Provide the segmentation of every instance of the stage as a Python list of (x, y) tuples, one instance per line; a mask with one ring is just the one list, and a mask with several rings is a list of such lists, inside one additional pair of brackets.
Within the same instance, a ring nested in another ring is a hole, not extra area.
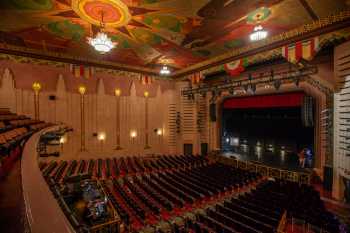
[(299, 165), (298, 158), (297, 156), (289, 155), (285, 155), (283, 156), (270, 153), (266, 153), (258, 155), (255, 153), (238, 153), (230, 151), (222, 151), (221, 155), (229, 158), (231, 157), (236, 159), (239, 160), (253, 162), (258, 164), (276, 168), (281, 169), (300, 172), (312, 172), (312, 168), (301, 168)]

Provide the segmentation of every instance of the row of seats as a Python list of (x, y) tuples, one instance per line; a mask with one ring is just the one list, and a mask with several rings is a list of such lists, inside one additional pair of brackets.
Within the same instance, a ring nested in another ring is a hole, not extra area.
[[(320, 194), (312, 186), (304, 185), (300, 185), (296, 183), (287, 181), (277, 180), (276, 182), (270, 181), (258, 187), (255, 191), (250, 194), (254, 199), (259, 200), (257, 204), (262, 205), (268, 201), (273, 205), (278, 206), (282, 209), (287, 210), (289, 217), (291, 217), (303, 220), (307, 223), (329, 232), (339, 232), (339, 220), (325, 208), (324, 204), (320, 197)], [(268, 197), (274, 197), (272, 202)]]
[[(69, 161), (70, 164), (72, 162), (80, 164), (77, 170), (78, 166), (74, 166), (68, 174), (69, 175), (87, 173), (100, 179), (107, 179), (111, 177), (122, 177), (127, 175), (142, 174), (148, 173), (155, 172), (162, 170), (166, 171), (167, 170), (183, 168), (189, 168), (192, 166), (201, 166), (206, 164), (207, 162), (203, 157), (197, 156), (164, 156), (165, 158), (146, 159), (142, 159), (135, 157), (122, 157), (118, 158), (96, 159), (98, 160), (91, 159), (87, 161), (83, 160), (78, 161), (76, 160)], [(41, 163), (42, 169), (50, 163)], [(177, 163), (172, 164), (168, 161), (178, 161), (178, 165)]]
[[(135, 176), (132, 178), (125, 178), (116, 185), (116, 180), (113, 181), (116, 190), (126, 203), (125, 208), (132, 212), (145, 223), (147, 219), (147, 213), (154, 215), (158, 219), (162, 219), (161, 212), (166, 211), (171, 211), (175, 208), (181, 208), (186, 205), (190, 205), (197, 201), (214, 194), (206, 189), (207, 185), (207, 181), (205, 178), (201, 179), (198, 179), (196, 185), (184, 179), (184, 177), (191, 178), (188, 180), (193, 180), (195, 179), (191, 174), (192, 169), (184, 169), (177, 171), (172, 171), (153, 173), (141, 176)], [(241, 176), (241, 182), (243, 182), (247, 179), (250, 179), (251, 173), (237, 169), (236, 173), (233, 169), (229, 175), (234, 176)], [(218, 188), (217, 193), (224, 191), (231, 188), (226, 183), (216, 187)], [(206, 174), (210, 176), (210, 172), (214, 166), (217, 169), (227, 166), (219, 164), (206, 165), (211, 167)], [(205, 171), (206, 166), (202, 167), (193, 168), (194, 170)], [(232, 183), (229, 185), (233, 186), (237, 183)], [(180, 174), (182, 174), (182, 178), (180, 180)], [(242, 176), (245, 172), (246, 177)], [(238, 182), (232, 178), (232, 181)]]
[(312, 225), (318, 227), (321, 231), (333, 233), (339, 233), (339, 222), (332, 213), (326, 210), (323, 203), (320, 199), (319, 193), (310, 186), (297, 184), (292, 182), (279, 180), (275, 181), (266, 181), (260, 184), (254, 189), (249, 192), (239, 195), (238, 198), (234, 197), (212, 207), (206, 209), (205, 214), (197, 214), (195, 223), (194, 232), (236, 232), (259, 233), (268, 233), (277, 232), (281, 218), (286, 211), (291, 219), (291, 217), (303, 220)]
[[(72, 161), (52, 161), (46, 164), (39, 164), (44, 176), (57, 183), (64, 185), (64, 180), (72, 175), (81, 174), (89, 174), (100, 181), (111, 203), (118, 213), (125, 225), (137, 231), (146, 226), (151, 226), (163, 220), (167, 221), (169, 217), (179, 216), (179, 211), (188, 211), (210, 203), (210, 207), (205, 207), (203, 212), (195, 212), (196, 219), (181, 218), (186, 221), (183, 225), (175, 223), (171, 225), (171, 232), (232, 232), (265, 233), (277, 232), (281, 220), (287, 211), (289, 217), (298, 218), (317, 226), (331, 233), (339, 231), (339, 223), (333, 215), (326, 210), (317, 192), (309, 186), (283, 181), (268, 181), (259, 174), (209, 160), (200, 156), (162, 156), (150, 158), (139, 158), (135, 157)], [(242, 189), (245, 191), (236, 196), (227, 196)], [(246, 186), (253, 187), (247, 192)], [(223, 194), (226, 199), (219, 201)]]
[(41, 121), (33, 120), (25, 116), (20, 116), (13, 113), (5, 109), (1, 109), (0, 114), (0, 178), (6, 175), (10, 170), (14, 161), (18, 159), (21, 154), (22, 148), (27, 139), (35, 132), (51, 125)]

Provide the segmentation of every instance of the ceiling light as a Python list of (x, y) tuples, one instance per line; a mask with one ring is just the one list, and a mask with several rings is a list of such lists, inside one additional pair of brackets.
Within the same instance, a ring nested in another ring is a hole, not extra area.
[(163, 66), (161, 70), (160, 69), (160, 74), (163, 75), (169, 75), (171, 72), (168, 68), (167, 66)]
[(88, 40), (88, 42), (94, 49), (102, 54), (106, 53), (113, 49), (115, 47), (116, 43), (111, 40), (106, 34), (102, 32), (98, 32), (96, 36), (93, 38), (89, 37)]
[(268, 34), (269, 33), (265, 30), (263, 28), (261, 25), (258, 25), (254, 27), (254, 31), (250, 34), (250, 40), (255, 41), (261, 40), (266, 38)]
[(88, 37), (88, 42), (94, 49), (102, 54), (104, 54), (108, 52), (114, 48), (116, 44), (116, 43), (111, 40), (106, 33), (103, 32), (104, 24), (103, 19), (104, 13), (105, 12), (101, 11), (101, 28), (99, 32), (97, 33), (95, 37)]

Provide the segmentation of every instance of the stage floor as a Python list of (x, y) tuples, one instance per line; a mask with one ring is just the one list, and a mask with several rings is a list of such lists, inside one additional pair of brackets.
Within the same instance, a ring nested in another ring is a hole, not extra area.
[(258, 155), (254, 153), (240, 153), (229, 151), (225, 151), (221, 154), (226, 157), (234, 157), (239, 160), (255, 162), (259, 164), (262, 164), (268, 166), (287, 170), (296, 171), (311, 172), (312, 168), (301, 168), (299, 165), (298, 159), (296, 156), (288, 155), (283, 156), (274, 154), (270, 154), (266, 153), (264, 154)]

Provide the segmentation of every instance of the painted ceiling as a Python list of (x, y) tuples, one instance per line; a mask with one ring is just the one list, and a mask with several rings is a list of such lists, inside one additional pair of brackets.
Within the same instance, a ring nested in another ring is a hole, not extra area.
[[(57, 52), (82, 57), (95, 58), (99, 60), (158, 69), (161, 64), (167, 64), (175, 70), (179, 70), (251, 43), (249, 39), (249, 35), (257, 24), (261, 24), (269, 32), (269, 36), (275, 35), (348, 8), (350, 4), (350, 0), (0, 0), (0, 41), (8, 44), (20, 46), (46, 51)], [(101, 22), (101, 12), (103, 12), (104, 30), (118, 46), (109, 53), (101, 56), (87, 44), (87, 37), (91, 37), (100, 30)]]

